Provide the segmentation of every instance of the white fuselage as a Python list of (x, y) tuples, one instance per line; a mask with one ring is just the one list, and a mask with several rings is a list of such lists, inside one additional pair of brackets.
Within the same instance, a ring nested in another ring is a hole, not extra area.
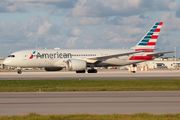
[[(92, 58), (100, 56), (106, 56), (114, 54), (123, 53), (133, 52), (136, 50), (130, 49), (85, 49), (48, 49), (46, 50), (25, 50), (12, 53), (11, 55), (14, 55), (14, 57), (9, 57), (4, 60), (4, 64), (8, 66), (19, 67), (66, 67), (66, 65), (65, 61), (69, 59), (78, 59), (85, 60), (88, 58)], [(94, 63), (95, 67), (108, 66), (121, 66), (136, 63), (141, 62), (147, 60), (151, 60), (152, 58), (153, 57), (144, 58), (146, 55), (146, 53), (141, 52), (143, 53), (139, 53), (132, 55), (128, 55), (120, 57), (111, 58), (100, 62)], [(134, 56), (138, 56), (138, 60), (137, 58), (133, 59)], [(34, 55), (33, 53), (34, 51)]]

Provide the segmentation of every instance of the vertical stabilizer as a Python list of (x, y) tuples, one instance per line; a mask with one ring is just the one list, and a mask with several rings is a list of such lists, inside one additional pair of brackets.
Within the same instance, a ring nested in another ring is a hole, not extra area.
[[(163, 22), (156, 22), (158, 23), (154, 23), (156, 24), (152, 26), (152, 27), (145, 35), (138, 43), (136, 46), (135, 46), (131, 48), (136, 50), (135, 51), (143, 50), (154, 49), (159, 35)], [(153, 50), (149, 51), (146, 52), (153, 52)]]

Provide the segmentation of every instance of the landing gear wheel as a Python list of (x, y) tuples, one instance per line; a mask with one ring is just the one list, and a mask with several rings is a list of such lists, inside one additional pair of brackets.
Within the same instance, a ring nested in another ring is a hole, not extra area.
[(87, 71), (84, 70), (82, 71), (76, 71), (76, 73), (85, 73)]
[(20, 74), (23, 72), (20, 70), (18, 70), (17, 73)]
[(90, 69), (89, 68), (88, 73), (97, 73), (97, 70), (95, 69)]

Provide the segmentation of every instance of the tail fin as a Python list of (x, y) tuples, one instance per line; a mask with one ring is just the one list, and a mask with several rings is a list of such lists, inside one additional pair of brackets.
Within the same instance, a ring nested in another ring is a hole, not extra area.
[[(154, 23), (156, 24), (152, 26), (152, 27), (145, 35), (138, 43), (136, 46), (135, 46), (131, 48), (136, 50), (134, 51), (144, 50), (153, 49), (155, 48), (156, 42), (158, 38), (159, 32), (160, 34), (161, 26), (162, 26), (163, 22), (156, 22), (158, 23)], [(153, 52), (153, 50), (149, 50), (151, 51), (146, 51), (149, 52)]]

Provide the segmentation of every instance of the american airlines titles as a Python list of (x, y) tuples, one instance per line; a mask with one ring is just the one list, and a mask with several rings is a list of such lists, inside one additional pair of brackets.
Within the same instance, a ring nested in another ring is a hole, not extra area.
[(40, 58), (43, 59), (48, 59), (61, 58), (72, 58), (72, 57), (71, 53), (57, 53), (59, 52), (53, 53), (42, 53), (42, 54), (38, 52), (36, 56), (36, 59)]

